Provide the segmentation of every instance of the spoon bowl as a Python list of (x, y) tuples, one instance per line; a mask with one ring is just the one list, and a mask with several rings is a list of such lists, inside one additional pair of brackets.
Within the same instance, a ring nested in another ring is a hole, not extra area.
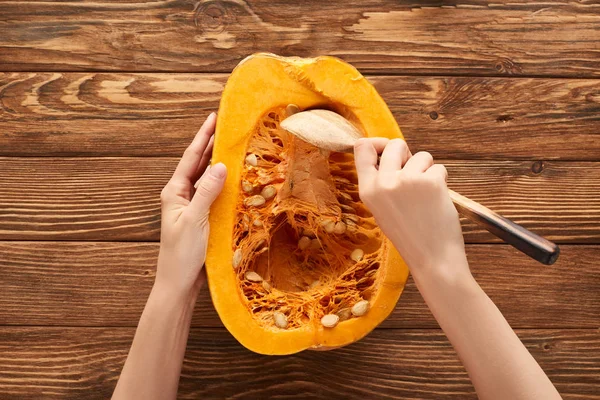
[(305, 111), (299, 112), (290, 116), (281, 122), (281, 127), (295, 136), (319, 148), (331, 151), (352, 153), (355, 141), (363, 136), (359, 130), (346, 119), (339, 114), (328, 110), (319, 109)]

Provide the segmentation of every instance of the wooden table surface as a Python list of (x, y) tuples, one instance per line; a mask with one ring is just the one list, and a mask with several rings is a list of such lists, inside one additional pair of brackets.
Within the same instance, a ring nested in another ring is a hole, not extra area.
[[(396, 117), (413, 151), (426, 149), (449, 166), (449, 186), (561, 244), (562, 254), (555, 266), (541, 266), (469, 223), (463, 223), (469, 260), (474, 274), (566, 399), (600, 399), (600, 4), (594, 1), (456, 0), (410, 2), (393, 0), (329, 1), (238, 0), (192, 1), (180, 0), (22, 1), (0, 0), (0, 399), (106, 399), (112, 393), (154, 278), (159, 234), (159, 194), (181, 154), (208, 113), (216, 109), (229, 72), (246, 55), (259, 51), (298, 56), (335, 55), (355, 64), (374, 83)], [(411, 281), (392, 316), (369, 336), (356, 344), (330, 352), (304, 352), (290, 357), (261, 357), (242, 348), (222, 326), (205, 291), (198, 302), (180, 386), (181, 399), (346, 398), (475, 399), (469, 378)]]

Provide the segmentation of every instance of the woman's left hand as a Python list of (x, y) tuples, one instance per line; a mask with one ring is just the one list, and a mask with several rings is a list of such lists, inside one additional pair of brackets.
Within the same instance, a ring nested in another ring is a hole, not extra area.
[(217, 114), (212, 113), (203, 124), (193, 141), (186, 150), (173, 175), (161, 193), (161, 231), (160, 248), (155, 285), (172, 294), (195, 297), (206, 279), (203, 267), (205, 261), (209, 231), (208, 219), (210, 206), (222, 190), (227, 172), (225, 165), (221, 163), (208, 167), (211, 158)]

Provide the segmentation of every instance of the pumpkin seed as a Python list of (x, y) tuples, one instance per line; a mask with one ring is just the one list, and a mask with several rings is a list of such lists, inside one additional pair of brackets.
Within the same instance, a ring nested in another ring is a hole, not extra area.
[(254, 187), (250, 182), (246, 180), (242, 180), (241, 184), (242, 188), (243, 191), (247, 193), (251, 193), (254, 191)]
[(309, 289), (313, 289), (320, 285), (320, 281), (318, 280), (313, 281), (309, 286)]
[(358, 228), (357, 224), (351, 220), (349, 219), (345, 219), (344, 222), (345, 222), (347, 226), (347, 230), (351, 232), (356, 232)]
[(255, 219), (253, 222), (253, 226), (258, 227), (262, 227), (263, 225), (262, 221), (258, 219)]
[(344, 321), (350, 319), (352, 315), (350, 308), (345, 308), (340, 310), (335, 314), (337, 314), (340, 320), (340, 321)]
[(369, 305), (370, 305), (368, 300), (362, 300), (353, 305), (352, 309), (351, 307), (351, 311), (352, 315), (359, 317), (364, 315), (365, 314), (366, 314), (369, 309)]
[(242, 249), (241, 248), (237, 248), (239, 249), (236, 249), (233, 255), (233, 257), (232, 264), (234, 269), (237, 269), (241, 263), (243, 255), (242, 253)]
[(324, 327), (328, 328), (332, 328), (336, 326), (341, 318), (337, 315), (335, 314), (327, 314), (321, 318), (321, 323)]
[(276, 195), (277, 191), (277, 189), (272, 185), (268, 185), (263, 188), (261, 192), (261, 196), (268, 200), (272, 198)]
[(304, 236), (308, 236), (310, 238), (314, 238), (315, 236), (315, 234), (313, 230), (306, 228), (307, 229), (303, 229), (302, 234)]
[(244, 200), (246, 206), (251, 207), (259, 207), (265, 204), (266, 201), (264, 197), (260, 195), (256, 195), (249, 197)]
[(290, 116), (300, 112), (300, 108), (297, 105), (293, 104), (288, 104), (288, 105), (286, 108), (286, 112), (287, 116)]
[(348, 213), (343, 213), (342, 216), (343, 220), (349, 220), (355, 223), (358, 223), (359, 219), (359, 218), (357, 215)]
[(256, 155), (254, 154), (248, 154), (245, 159), (246, 164), (250, 166), (257, 166), (258, 160)]
[(279, 311), (274, 311), (273, 316), (274, 322), (276, 326), (282, 329), (286, 329), (288, 325), (288, 321), (286, 315)]
[(351, 259), (356, 262), (360, 262), (362, 259), (364, 255), (364, 251), (362, 249), (358, 248), (353, 250), (350, 256)]
[(242, 224), (244, 231), (248, 231), (249, 229), (249, 218), (245, 213), (242, 218)]
[(337, 222), (334, 227), (334, 233), (339, 234), (343, 234), (346, 230), (346, 225), (345, 223), (340, 221), (341, 222)]
[(304, 250), (308, 248), (311, 244), (311, 240), (310, 238), (306, 236), (302, 236), (298, 242), (298, 247), (300, 250)]
[(334, 181), (337, 183), (344, 184), (351, 184), (351, 181), (347, 179), (342, 177), (336, 177), (338, 176), (334, 177)]
[(269, 293), (271, 292), (272, 288), (270, 284), (266, 281), (264, 281), (263, 279), (262, 284), (263, 289)]
[(257, 273), (253, 271), (247, 271), (245, 274), (246, 281), (247, 280), (251, 282), (262, 282), (263, 280), (263, 278)]
[(340, 192), (339, 195), (344, 201), (348, 202), (352, 202), (354, 201), (352, 197), (347, 193), (343, 192)]
[(320, 224), (324, 229), (327, 233), (333, 233), (335, 228), (335, 221), (334, 221), (330, 219), (325, 219), (321, 221)]
[(340, 204), (340, 208), (346, 213), (356, 214), (356, 210), (352, 207), (345, 204)]
[(321, 248), (321, 244), (319, 240), (317, 239), (312, 239), (310, 244), (310, 248), (314, 250), (320, 249)]

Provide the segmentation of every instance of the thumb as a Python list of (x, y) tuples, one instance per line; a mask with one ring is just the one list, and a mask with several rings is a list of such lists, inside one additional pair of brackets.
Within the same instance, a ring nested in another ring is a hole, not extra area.
[(355, 164), (359, 182), (359, 185), (363, 184), (371, 180), (377, 173), (378, 153), (372, 142), (368, 139), (358, 139), (354, 147)]
[(217, 163), (209, 168), (207, 172), (199, 179), (196, 190), (189, 206), (194, 210), (194, 214), (204, 215), (208, 213), (209, 209), (213, 202), (222, 190), (226, 179), (227, 171), (226, 166), (222, 163)]

